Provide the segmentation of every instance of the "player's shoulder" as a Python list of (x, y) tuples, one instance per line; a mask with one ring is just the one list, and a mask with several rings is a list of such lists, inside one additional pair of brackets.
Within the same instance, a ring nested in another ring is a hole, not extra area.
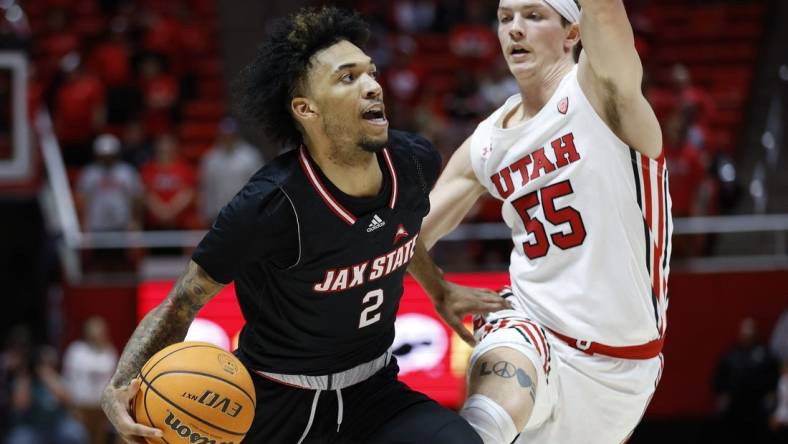
[(434, 145), (424, 137), (418, 134), (400, 130), (390, 129), (388, 133), (389, 141), (389, 148), (396, 151), (405, 150), (413, 150), (426, 151), (435, 150)]
[(297, 151), (293, 150), (280, 155), (269, 163), (257, 170), (228, 205), (240, 209), (244, 212), (252, 211), (258, 214), (265, 213), (270, 214), (281, 208), (286, 199), (283, 189), (292, 177), (294, 172), (298, 165), (297, 158)]
[(252, 176), (252, 180), (267, 180), (281, 184), (291, 177), (295, 171), (299, 168), (298, 149), (292, 149), (279, 155), (263, 166)]
[(416, 165), (413, 163), (425, 163), (439, 166), (441, 162), (440, 154), (433, 144), (426, 138), (418, 134), (405, 131), (391, 129), (389, 132), (389, 143), (388, 147), (393, 157), (401, 162), (405, 163), (408, 167)]

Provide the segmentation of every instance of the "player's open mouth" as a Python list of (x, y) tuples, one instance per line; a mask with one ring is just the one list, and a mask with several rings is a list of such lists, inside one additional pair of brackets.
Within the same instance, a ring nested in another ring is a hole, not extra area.
[(382, 105), (376, 105), (371, 107), (362, 113), (362, 118), (368, 122), (375, 125), (386, 125), (387, 121), (384, 110)]
[(530, 51), (519, 45), (514, 45), (510, 50), (510, 55), (515, 59), (523, 58), (524, 57), (531, 53)]

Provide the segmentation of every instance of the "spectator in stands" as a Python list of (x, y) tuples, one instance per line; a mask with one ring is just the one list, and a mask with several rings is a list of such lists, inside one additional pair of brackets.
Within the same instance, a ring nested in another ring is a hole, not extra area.
[(455, 142), (454, 146), (459, 146), (462, 142), (465, 135), (469, 134), (474, 130), (475, 126), (488, 109), (487, 101), (481, 93), (478, 77), (475, 73), (466, 71), (459, 71), (456, 77), (456, 87), (445, 97), (444, 104), (446, 113), (450, 120), (443, 137)]
[(31, 355), (32, 351), (30, 333), (29, 329), (21, 325), (11, 326), (8, 332), (7, 336), (3, 338), (3, 349), (0, 355), (0, 430), (4, 431), (9, 430), (10, 425), (13, 395), (13, 390), (14, 380), (18, 373), (31, 359)]
[(93, 50), (90, 55), (88, 64), (92, 71), (96, 73), (106, 87), (107, 115), (106, 119), (108, 126), (116, 128), (120, 127), (130, 120), (137, 118), (142, 106), (138, 85), (133, 81), (131, 64), (132, 46), (127, 34), (128, 30), (128, 22), (122, 18), (117, 18), (112, 21), (108, 31), (103, 36), (100, 43)]
[(38, 50), (44, 55), (43, 60), (42, 73), (45, 80), (50, 81), (58, 69), (62, 59), (68, 54), (79, 51), (80, 41), (79, 36), (68, 26), (69, 18), (67, 12), (63, 7), (52, 6), (47, 12), (46, 21), (46, 27), (43, 38), (36, 45)]
[(70, 395), (57, 371), (57, 353), (52, 347), (42, 347), (33, 354), (28, 332), (17, 329), (14, 342), (4, 356), (4, 383), (9, 391), (8, 414), (9, 427), (4, 443), (9, 444), (90, 444), (87, 433), (80, 423), (68, 414), (66, 409), (70, 403)]
[(176, 118), (175, 112), (179, 99), (179, 91), (178, 80), (169, 72), (164, 70), (164, 63), (161, 57), (154, 55), (149, 55), (143, 59), (140, 70), (142, 91), (145, 109), (143, 118), (146, 134), (150, 137), (155, 137), (170, 131)]
[(690, 72), (687, 67), (681, 64), (675, 64), (671, 72), (671, 79), (675, 102), (674, 106), (676, 111), (685, 113), (691, 117), (691, 123), (687, 129), (687, 136), (690, 142), (700, 149), (709, 149), (708, 143), (709, 123), (715, 111), (715, 106), (712, 98), (705, 90), (693, 84)]
[(416, 105), (421, 96), (421, 90), (424, 84), (426, 73), (422, 67), (414, 62), (412, 55), (417, 49), (415, 44), (411, 39), (405, 38), (398, 39), (391, 65), (386, 71), (382, 78), (386, 88), (388, 102), (396, 101), (398, 105), (406, 107), (405, 112), (411, 112), (410, 108)]
[[(702, 216), (714, 214), (718, 211), (717, 198), (719, 191), (719, 180), (709, 173), (709, 162), (707, 154), (693, 142), (689, 135), (693, 126), (695, 110), (690, 107), (683, 107), (676, 110), (663, 124), (663, 151), (671, 177), (669, 183), (672, 202), (672, 214), (676, 217)], [(675, 237), (673, 245), (673, 254), (676, 258), (703, 254), (713, 246), (714, 235), (698, 234)]]
[(771, 418), (771, 425), (776, 434), (779, 442), (788, 442), (788, 308), (786, 308), (781, 315), (774, 328), (769, 345), (772, 355), (781, 363), (782, 369), (778, 382), (776, 394), (776, 407)]
[(141, 122), (136, 120), (132, 120), (125, 125), (122, 134), (122, 159), (135, 167), (139, 169), (152, 158), (152, 153), (153, 149), (150, 141), (145, 134), (144, 128)]
[(93, 49), (89, 58), (88, 65), (98, 76), (107, 87), (118, 87), (128, 85), (132, 81), (131, 58), (131, 45), (126, 34), (128, 25), (125, 19), (119, 18), (112, 21), (108, 30), (101, 36), (100, 41)]
[(436, 17), (436, 6), (434, 0), (397, 0), (393, 6), (393, 16), (398, 29), (406, 33), (411, 33), (424, 32), (428, 30), (432, 27)]
[(740, 324), (737, 343), (720, 358), (714, 376), (714, 387), (717, 397), (717, 408), (720, 415), (719, 430), (720, 434), (719, 441), (724, 443), (767, 442), (769, 434), (767, 420), (770, 414), (768, 400), (774, 394), (775, 386), (778, 377), (776, 364), (770, 354), (767, 346), (759, 340), (755, 320), (747, 317)]
[(776, 442), (784, 443), (788, 441), (788, 361), (783, 361), (781, 374), (777, 384), (776, 399), (776, 406), (770, 420), (771, 427), (775, 434)]
[(211, 38), (202, 24), (197, 18), (193, 10), (183, 2), (178, 9), (178, 19), (179, 23), (178, 32), (178, 44), (181, 50), (182, 65), (179, 70), (173, 70), (179, 78), (179, 93), (181, 102), (187, 101), (196, 97), (198, 93), (198, 74), (195, 68), (195, 64), (190, 61), (205, 59), (205, 55), (209, 52), (211, 44)]
[(489, 112), (501, 106), (508, 98), (519, 92), (517, 83), (513, 76), (511, 76), (507, 65), (504, 60), (500, 59), (493, 64), (493, 68), (482, 72), (483, 77), (481, 82), (480, 91), (486, 102)]
[(776, 324), (772, 333), (769, 346), (771, 352), (775, 358), (784, 363), (788, 363), (788, 308), (786, 308), (781, 315)]
[(64, 160), (67, 165), (73, 167), (82, 167), (91, 161), (90, 146), (98, 132), (103, 128), (105, 120), (105, 87), (96, 76), (86, 70), (79, 55), (75, 53), (71, 53), (62, 59), (61, 68), (65, 76), (65, 81), (58, 89), (55, 97), (54, 118), (55, 131), (62, 149)]
[(134, 168), (119, 159), (120, 143), (115, 136), (104, 134), (97, 138), (94, 145), (95, 162), (86, 167), (80, 176), (76, 190), (78, 207), (81, 209), (83, 226), (88, 231), (123, 231), (140, 227), (140, 209), (142, 194), (142, 187), (139, 176)]
[(209, 225), (218, 214), (222, 207), (228, 203), (247, 181), (263, 164), (259, 151), (241, 138), (238, 131), (238, 126), (235, 120), (229, 117), (222, 120), (219, 126), (219, 136), (215, 144), (203, 157), (200, 167), (200, 213), (205, 225)]
[(175, 17), (178, 2), (150, 2), (146, 5), (149, 9), (144, 13), (145, 18), (143, 22), (144, 32), (142, 39), (142, 45), (145, 50), (151, 53), (164, 55), (167, 65), (175, 72), (180, 74), (183, 65), (180, 35), (180, 25)]
[(700, 150), (687, 139), (688, 122), (680, 111), (672, 115), (664, 125), (664, 143), (663, 150), (670, 173), (670, 188), (672, 200), (672, 214), (677, 217), (699, 216), (705, 214), (709, 199), (703, 188), (706, 177), (706, 169), (702, 159)]
[(73, 403), (76, 417), (80, 420), (90, 435), (92, 444), (107, 444), (110, 425), (100, 406), (101, 393), (113, 374), (117, 363), (117, 353), (110, 340), (106, 323), (102, 317), (94, 316), (84, 322), (82, 338), (75, 341), (68, 346), (64, 355), (63, 375)]
[(491, 18), (484, 15), (484, 6), (482, 2), (468, 2), (468, 16), (467, 20), (452, 27), (449, 33), (449, 47), (453, 54), (463, 60), (466, 66), (470, 68), (485, 69), (494, 61), (500, 59), (499, 54), (500, 44), (496, 35), (489, 23)]
[(167, 133), (160, 136), (155, 140), (153, 158), (143, 166), (141, 171), (142, 179), (145, 189), (145, 228), (156, 230), (165, 229), (185, 229), (196, 228), (194, 208), (196, 193), (195, 189), (196, 181), (196, 175), (192, 166), (181, 160), (178, 155), (177, 148), (177, 141), (172, 134)]

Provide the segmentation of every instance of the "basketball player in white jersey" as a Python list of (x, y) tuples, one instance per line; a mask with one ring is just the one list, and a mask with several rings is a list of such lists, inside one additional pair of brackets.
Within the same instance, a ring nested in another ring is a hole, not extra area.
[[(454, 228), (485, 191), (503, 201), (502, 218), (511, 229), (514, 246), (511, 257), (512, 308), (474, 319), (476, 345), (469, 368), (469, 396), (461, 412), (487, 443), (517, 443), (617, 444), (625, 441), (640, 420), (656, 388), (662, 368), (661, 350), (665, 331), (671, 230), (670, 203), (659, 123), (641, 91), (642, 68), (622, 0), (545, 0), (500, 0), (498, 11), (498, 33), (504, 57), (521, 90), (478, 126), (450, 160), (431, 195), (432, 208), (421, 233), (427, 247)], [(410, 271), (422, 282), (430, 274), (414, 265)], [(576, 64), (573, 51), (581, 40), (583, 49)], [(448, 311), (437, 302), (440, 313)]]

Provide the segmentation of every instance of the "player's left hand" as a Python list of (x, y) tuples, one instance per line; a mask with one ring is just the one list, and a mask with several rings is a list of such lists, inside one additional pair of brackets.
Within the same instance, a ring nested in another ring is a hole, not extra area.
[(488, 313), (511, 308), (511, 304), (497, 293), (488, 289), (466, 287), (447, 282), (443, 293), (434, 300), (436, 310), (445, 322), (467, 343), (473, 347), (476, 343), (474, 336), (464, 325), (463, 318), (467, 315), (479, 314), (483, 315)]

